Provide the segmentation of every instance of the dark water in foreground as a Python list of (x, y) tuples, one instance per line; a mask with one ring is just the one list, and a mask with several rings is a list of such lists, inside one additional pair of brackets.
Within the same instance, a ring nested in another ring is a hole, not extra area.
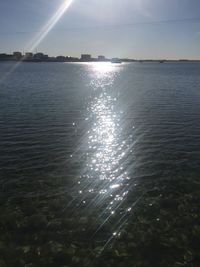
[(16, 67), (9, 76), (5, 78), (12, 65), (8, 63), (0, 63), (0, 210), (0, 266), (16, 267), (87, 266), (168, 267), (185, 266), (196, 267), (200, 266), (200, 144), (200, 63), (143, 63), (114, 65), (106, 63), (90, 64), (24, 63)]

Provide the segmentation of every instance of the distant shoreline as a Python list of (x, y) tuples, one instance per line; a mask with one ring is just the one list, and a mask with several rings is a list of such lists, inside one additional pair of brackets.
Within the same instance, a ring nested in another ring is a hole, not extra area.
[[(0, 63), (3, 62), (13, 62), (30, 63), (110, 63), (113, 61), (109, 60), (102, 61), (96, 60), (92, 60), (84, 61), (79, 59), (79, 60), (58, 60), (26, 60), (4, 59), (0, 59)], [(187, 62), (200, 62), (200, 60), (144, 60), (120, 59), (121, 63), (159, 63), (169, 63), (178, 62), (182, 63)]]
[[(116, 64), (109, 61), (55, 61), (50, 61), (44, 60), (46, 61), (39, 60), (35, 61), (37, 60), (0, 60), (0, 63), (9, 63), (7, 62), (14, 63), (109, 63)], [(166, 60), (163, 62), (158, 61), (160, 60), (125, 60), (121, 60), (121, 63), (159, 63), (157, 64), (164, 63), (187, 63), (185, 62), (192, 63), (199, 63), (200, 61), (200, 60)]]
[(97, 58), (93, 58), (91, 54), (82, 54), (80, 58), (71, 56), (61, 56), (63, 55), (53, 57), (49, 56), (46, 54), (40, 52), (35, 54), (31, 52), (28, 52), (24, 54), (20, 52), (13, 52), (12, 54), (0, 53), (0, 62), (31, 62), (37, 62), (35, 63), (42, 62), (46, 62), (50, 63), (55, 62), (63, 62), (61, 63), (67, 62), (72, 63), (77, 62), (75, 63), (90, 62), (110, 62), (115, 63), (128, 62), (140, 62), (138, 63), (149, 62), (161, 63), (170, 62), (200, 62), (200, 60), (180, 59), (175, 60), (169, 59), (141, 59), (119, 58), (118, 57), (112, 58), (106, 58), (105, 56), (101, 55), (100, 54)]

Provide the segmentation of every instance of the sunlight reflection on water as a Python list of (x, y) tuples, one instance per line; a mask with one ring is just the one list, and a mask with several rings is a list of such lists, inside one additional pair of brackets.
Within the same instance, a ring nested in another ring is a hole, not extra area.
[[(124, 159), (129, 149), (128, 143), (122, 139), (121, 135), (123, 130), (120, 125), (120, 112), (117, 108), (117, 98), (112, 96), (110, 92), (115, 77), (120, 71), (123, 66), (115, 65), (108, 63), (97, 63), (88, 65), (91, 75), (91, 81), (90, 85), (96, 93), (96, 95), (88, 105), (88, 116), (87, 120), (91, 121), (91, 128), (88, 130), (86, 139), (87, 145), (86, 165), (83, 174), (79, 183), (81, 187), (78, 194), (83, 194), (83, 199), (81, 200), (88, 204), (87, 207), (95, 206), (96, 208), (103, 207), (103, 212), (99, 215), (104, 217), (106, 221), (109, 217), (118, 213), (119, 208), (128, 193), (129, 178), (128, 174), (123, 165)], [(131, 208), (130, 207), (124, 212), (130, 212)], [(89, 203), (86, 202), (89, 197)], [(88, 197), (90, 193), (92, 196)]]

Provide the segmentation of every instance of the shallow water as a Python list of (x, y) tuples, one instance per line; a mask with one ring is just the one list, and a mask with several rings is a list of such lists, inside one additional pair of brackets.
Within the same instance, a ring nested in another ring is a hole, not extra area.
[[(0, 234), (1, 238), (0, 247), (0, 265), (5, 266), (99, 266), (104, 265), (111, 266), (198, 266), (199, 259), (200, 230), (199, 225), (200, 131), (200, 90), (199, 63), (159, 63), (112, 64), (108, 63), (62, 64), (58, 63), (23, 63), (14, 68), (12, 63), (0, 63), (0, 175), (1, 187)], [(6, 76), (11, 68), (10, 74)]]

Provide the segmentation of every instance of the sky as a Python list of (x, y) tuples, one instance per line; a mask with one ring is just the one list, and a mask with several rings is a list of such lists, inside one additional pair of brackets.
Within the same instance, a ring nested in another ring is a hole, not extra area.
[[(33, 0), (0, 0), (0, 53), (6, 52), (21, 51), (27, 52), (31, 50), (46, 53), (50, 55), (79, 56), (83, 53), (90, 53), (95, 57), (99, 55), (104, 55), (107, 57), (117, 57), (143, 59), (200, 59), (200, 0)], [(172, 20), (192, 19), (190, 18), (199, 18), (199, 20), (191, 22), (186, 20), (181, 22)], [(159, 21), (162, 23), (150, 23)]]

